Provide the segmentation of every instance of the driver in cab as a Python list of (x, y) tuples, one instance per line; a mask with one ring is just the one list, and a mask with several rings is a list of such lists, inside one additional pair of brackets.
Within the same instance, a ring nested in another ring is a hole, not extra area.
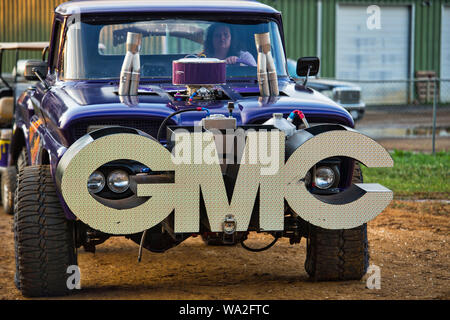
[(232, 34), (230, 28), (225, 24), (217, 23), (210, 26), (208, 29), (206, 37), (204, 50), (202, 54), (208, 57), (212, 57), (224, 60), (228, 64), (237, 64), (251, 66), (257, 66), (255, 59), (251, 53), (247, 51), (239, 50), (236, 43), (232, 41)]

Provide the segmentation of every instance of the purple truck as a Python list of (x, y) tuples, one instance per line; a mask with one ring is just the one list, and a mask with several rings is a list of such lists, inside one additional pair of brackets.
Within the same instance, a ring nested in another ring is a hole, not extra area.
[[(367, 222), (381, 212), (393, 197), (391, 191), (377, 184), (363, 184), (359, 162), (369, 166), (392, 166), (392, 160), (384, 149), (355, 130), (352, 116), (342, 107), (308, 86), (307, 78), (318, 73), (319, 59), (314, 57), (299, 58), (296, 72), (307, 79), (298, 84), (288, 75), (281, 13), (269, 6), (253, 1), (70, 1), (55, 8), (51, 37), (42, 59), (24, 62), (23, 82), (17, 81), (0, 92), (0, 115), (4, 120), (6, 153), (2, 155), (2, 200), (5, 211), (14, 215), (15, 260), (16, 264), (15, 284), (25, 297), (65, 295), (71, 292), (69, 268), (77, 265), (77, 250), (82, 247), (91, 252), (110, 237), (123, 236), (137, 243), (138, 261), (144, 249), (162, 253), (192, 236), (202, 236), (207, 245), (240, 245), (246, 250), (261, 251), (270, 248), (280, 237), (287, 237), (292, 245), (307, 240), (306, 271), (312, 279), (319, 281), (361, 279), (368, 267)], [(267, 232), (274, 240), (258, 249), (245, 244), (249, 232)]]

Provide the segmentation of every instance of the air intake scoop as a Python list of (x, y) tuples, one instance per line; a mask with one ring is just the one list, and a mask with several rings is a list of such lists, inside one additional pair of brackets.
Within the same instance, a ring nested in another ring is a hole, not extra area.
[(214, 58), (185, 58), (173, 61), (173, 72), (172, 77), (174, 85), (201, 86), (211, 86), (225, 84), (226, 80), (226, 66), (225, 61)]

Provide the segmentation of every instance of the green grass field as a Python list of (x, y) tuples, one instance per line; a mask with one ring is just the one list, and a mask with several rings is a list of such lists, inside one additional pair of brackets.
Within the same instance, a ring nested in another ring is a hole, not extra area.
[(445, 199), (450, 200), (450, 152), (440, 152), (435, 155), (429, 154), (408, 152), (399, 150), (395, 150), (391, 155), (394, 161), (394, 168), (369, 168), (362, 166), (363, 175), (365, 183), (378, 183), (392, 190), (396, 199), (408, 198), (419, 199)]

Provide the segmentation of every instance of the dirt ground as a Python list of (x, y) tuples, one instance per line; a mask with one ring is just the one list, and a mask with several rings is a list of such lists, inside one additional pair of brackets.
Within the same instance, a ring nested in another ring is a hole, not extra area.
[[(366, 276), (360, 281), (314, 283), (309, 280), (303, 266), (305, 258), (305, 239), (298, 245), (290, 245), (287, 239), (282, 239), (269, 250), (261, 253), (248, 252), (239, 245), (234, 247), (207, 247), (199, 237), (188, 239), (180, 245), (162, 254), (144, 251), (141, 263), (137, 262), (138, 246), (129, 240), (114, 237), (98, 247), (95, 254), (79, 251), (79, 266), (81, 270), (81, 290), (72, 295), (60, 299), (450, 299), (450, 203), (394, 201), (387, 209), (369, 224), (368, 232), (371, 259), (370, 263), (380, 267), (381, 273), (381, 289), (366, 289)], [(0, 211), (0, 238), (3, 244), (0, 253), (0, 299), (24, 299), (13, 283), (14, 267), (13, 235), (11, 231), (12, 218)], [(260, 246), (272, 240), (270, 236), (261, 234), (252, 236), (248, 241), (249, 246)]]
[[(367, 275), (360, 281), (334, 282), (313, 282), (309, 280), (304, 267), (306, 252), (305, 238), (298, 245), (290, 245), (287, 239), (281, 239), (268, 251), (257, 253), (246, 251), (239, 245), (232, 247), (207, 247), (199, 237), (188, 239), (180, 245), (162, 254), (152, 253), (144, 250), (142, 262), (137, 262), (138, 246), (131, 241), (123, 238), (113, 238), (98, 247), (95, 254), (79, 251), (78, 263), (81, 270), (81, 289), (71, 296), (58, 299), (229, 299), (427, 299), (450, 299), (450, 201), (433, 201), (417, 202), (395, 200), (385, 211), (368, 224), (371, 264), (378, 266), (381, 272), (381, 290), (366, 288)], [(356, 124), (356, 129), (361, 127), (426, 126), (431, 125), (431, 108), (414, 107), (405, 112), (397, 108), (368, 109), (364, 119)], [(0, 299), (25, 299), (13, 284), (14, 268), (14, 252), (12, 228), (12, 218), (0, 210)], [(409, 138), (382, 139), (376, 140), (388, 150), (397, 149), (431, 152), (431, 138), (422, 137), (413, 139)], [(272, 240), (271, 236), (260, 234), (251, 237), (247, 245), (260, 248)], [(438, 109), (438, 126), (450, 127), (450, 108)], [(437, 137), (436, 150), (450, 150), (450, 137)]]

